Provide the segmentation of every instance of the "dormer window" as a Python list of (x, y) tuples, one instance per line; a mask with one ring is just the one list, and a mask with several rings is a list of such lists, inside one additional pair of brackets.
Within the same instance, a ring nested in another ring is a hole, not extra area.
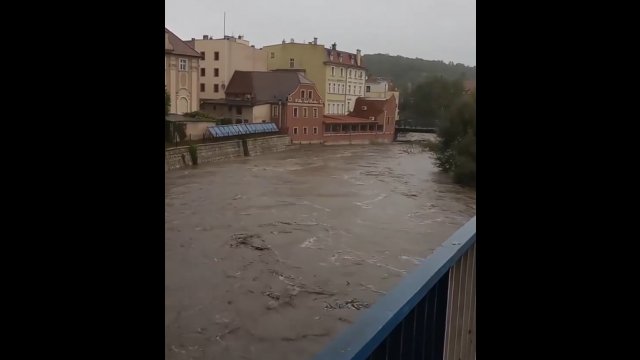
[(361, 109), (363, 110), (367, 110), (367, 106), (362, 106)]

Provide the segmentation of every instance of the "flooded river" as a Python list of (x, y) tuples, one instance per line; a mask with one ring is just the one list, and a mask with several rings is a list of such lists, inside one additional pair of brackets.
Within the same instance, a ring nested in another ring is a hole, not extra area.
[(165, 176), (165, 359), (309, 359), (411, 270), (475, 214), (475, 192), (458, 187), (438, 172), (428, 154), (412, 143), (395, 143), (386, 145), (338, 146), (309, 145), (283, 152), (211, 164), (169, 172)]

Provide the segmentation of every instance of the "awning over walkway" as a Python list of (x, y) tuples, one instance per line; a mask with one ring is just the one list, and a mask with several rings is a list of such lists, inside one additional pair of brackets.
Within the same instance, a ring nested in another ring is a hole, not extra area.
[(245, 124), (221, 125), (208, 127), (209, 132), (215, 137), (224, 137), (242, 135), (248, 134), (267, 133), (278, 132), (277, 126), (273, 123), (256, 123), (254, 124), (249, 123)]

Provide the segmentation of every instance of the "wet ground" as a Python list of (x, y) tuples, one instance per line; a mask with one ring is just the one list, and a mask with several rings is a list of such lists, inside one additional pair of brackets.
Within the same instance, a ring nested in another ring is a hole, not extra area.
[(429, 155), (414, 143), (396, 143), (388, 145), (348, 146), (304, 146), (284, 152), (212, 164), (166, 173), (165, 228), (165, 359), (309, 359), (411, 270), (471, 217), (475, 215), (475, 192), (454, 185), (434, 167)]

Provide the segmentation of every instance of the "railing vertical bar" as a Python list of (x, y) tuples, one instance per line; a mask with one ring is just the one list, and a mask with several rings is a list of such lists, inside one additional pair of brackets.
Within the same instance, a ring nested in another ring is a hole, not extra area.
[(464, 277), (465, 277), (464, 296), (463, 309), (464, 307), (461, 330), (462, 342), (460, 348), (460, 359), (469, 359), (468, 347), (470, 340), (470, 334), (469, 334), (471, 310), (471, 288), (472, 284), (471, 280), (473, 264), (473, 253), (469, 250), (465, 256), (466, 267)]
[(418, 310), (417, 314), (418, 318), (418, 340), (416, 344), (416, 359), (425, 359), (425, 345), (427, 341), (427, 310), (429, 306), (430, 292), (422, 300), (418, 305)]
[(387, 350), (388, 355), (387, 358), (391, 360), (398, 359), (401, 351), (402, 335), (402, 325), (404, 322), (404, 320), (398, 324), (388, 337), (389, 344), (388, 345)]
[(416, 359), (417, 343), (419, 343), (420, 339), (418, 339), (419, 335), (418, 330), (419, 325), (418, 322), (419, 318), (418, 315), (421, 309), (421, 305), (424, 300), (423, 298), (416, 306), (413, 311), (413, 325), (411, 338), (412, 340), (410, 343), (411, 347), (410, 354), (410, 359)]
[(431, 353), (432, 341), (433, 328), (432, 324), (435, 317), (435, 298), (436, 292), (434, 287), (427, 295), (427, 305), (425, 309), (425, 317), (424, 326), (425, 340), (423, 344), (423, 354), (422, 359), (429, 359), (430, 353)]
[(435, 340), (433, 346), (432, 359), (443, 360), (444, 350), (444, 340), (445, 336), (444, 334), (446, 327), (446, 319), (448, 296), (448, 289), (449, 285), (447, 272), (440, 279), (436, 285), (436, 291), (437, 291), (435, 315), (436, 315)]
[(448, 315), (447, 330), (448, 337), (446, 345), (447, 350), (446, 351), (447, 356), (444, 360), (450, 360), (455, 358), (455, 335), (456, 337), (455, 325), (458, 309), (456, 292), (460, 269), (457, 262), (450, 270), (451, 275), (450, 280)]
[(462, 346), (463, 338), (462, 330), (463, 328), (464, 306), (464, 299), (466, 279), (465, 277), (466, 273), (467, 257), (468, 253), (465, 253), (461, 258), (458, 264), (459, 268), (459, 278), (457, 286), (457, 303), (458, 309), (455, 324), (454, 322), (455, 340), (454, 352), (453, 354), (455, 359), (460, 359), (460, 351)]
[(412, 353), (412, 345), (414, 341), (414, 337), (415, 315), (416, 310), (415, 306), (411, 313), (407, 316), (403, 322), (402, 340), (401, 351), (401, 359), (408, 359)]
[(476, 302), (476, 245), (474, 244), (469, 250), (472, 258), (471, 267), (471, 282), (470, 286), (471, 296), (471, 302), (469, 307), (470, 311), (469, 322), (469, 335), (468, 350), (469, 358), (475, 358), (475, 344), (476, 338), (475, 334)]
[(450, 351), (449, 346), (450, 348), (451, 336), (451, 325), (450, 327), (452, 316), (452, 310), (451, 312), (453, 301), (453, 291), (454, 287), (452, 285), (453, 278), (455, 273), (455, 268), (452, 268), (449, 272), (448, 276), (448, 280), (450, 285), (448, 290), (447, 305), (446, 325), (445, 332), (445, 339), (444, 354), (443, 359), (448, 359), (448, 355)]

